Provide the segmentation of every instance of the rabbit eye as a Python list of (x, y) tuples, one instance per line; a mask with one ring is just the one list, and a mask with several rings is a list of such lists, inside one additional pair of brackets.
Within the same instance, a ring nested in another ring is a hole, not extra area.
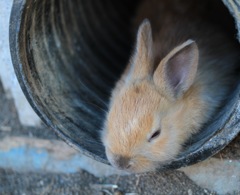
[(148, 141), (150, 142), (151, 141), (159, 136), (161, 132), (162, 131), (158, 130), (154, 132), (151, 136)]

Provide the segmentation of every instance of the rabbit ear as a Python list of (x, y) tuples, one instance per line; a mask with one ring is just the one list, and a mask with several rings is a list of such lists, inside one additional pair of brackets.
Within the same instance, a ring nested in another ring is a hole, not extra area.
[(134, 53), (130, 62), (130, 68), (131, 78), (135, 79), (147, 77), (152, 71), (153, 67), (153, 50), (152, 52), (153, 47), (152, 32), (151, 25), (148, 19), (145, 19), (141, 24), (138, 30), (137, 36), (136, 45)]
[(195, 78), (197, 70), (198, 62), (198, 57), (199, 55), (198, 48), (195, 42), (190, 39), (172, 50), (160, 63), (156, 69), (154, 73), (153, 78), (155, 85), (168, 97), (175, 99), (181, 97), (185, 91), (187, 91), (192, 84)]

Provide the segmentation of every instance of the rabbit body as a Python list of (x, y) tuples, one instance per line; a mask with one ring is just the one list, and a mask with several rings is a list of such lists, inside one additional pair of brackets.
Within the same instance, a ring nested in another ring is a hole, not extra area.
[(203, 124), (210, 120), (226, 98), (234, 82), (236, 65), (239, 61), (239, 48), (234, 39), (226, 32), (224, 27), (217, 23), (207, 2), (210, 1), (164, 0), (146, 0), (140, 4), (134, 21), (136, 26), (141, 25), (138, 29), (135, 49), (123, 74), (112, 92), (109, 110), (107, 114), (102, 137), (108, 159), (113, 166), (119, 169), (132, 172), (142, 172), (154, 170), (160, 164), (171, 160), (178, 155), (185, 141), (194, 133), (200, 130)]

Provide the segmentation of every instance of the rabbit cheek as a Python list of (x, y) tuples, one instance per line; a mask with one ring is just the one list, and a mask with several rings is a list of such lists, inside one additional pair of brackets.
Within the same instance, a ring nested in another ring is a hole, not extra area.
[(133, 159), (133, 164), (130, 168), (129, 170), (130, 172), (139, 173), (150, 171), (154, 171), (156, 169), (157, 165), (156, 163), (149, 160), (148, 158), (144, 157), (135, 157), (137, 158)]

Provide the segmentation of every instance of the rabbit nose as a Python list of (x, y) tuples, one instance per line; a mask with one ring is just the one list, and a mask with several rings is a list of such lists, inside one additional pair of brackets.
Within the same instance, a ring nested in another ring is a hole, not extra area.
[(131, 166), (130, 162), (130, 158), (129, 157), (121, 156), (116, 156), (115, 161), (116, 166), (121, 169), (129, 169)]

